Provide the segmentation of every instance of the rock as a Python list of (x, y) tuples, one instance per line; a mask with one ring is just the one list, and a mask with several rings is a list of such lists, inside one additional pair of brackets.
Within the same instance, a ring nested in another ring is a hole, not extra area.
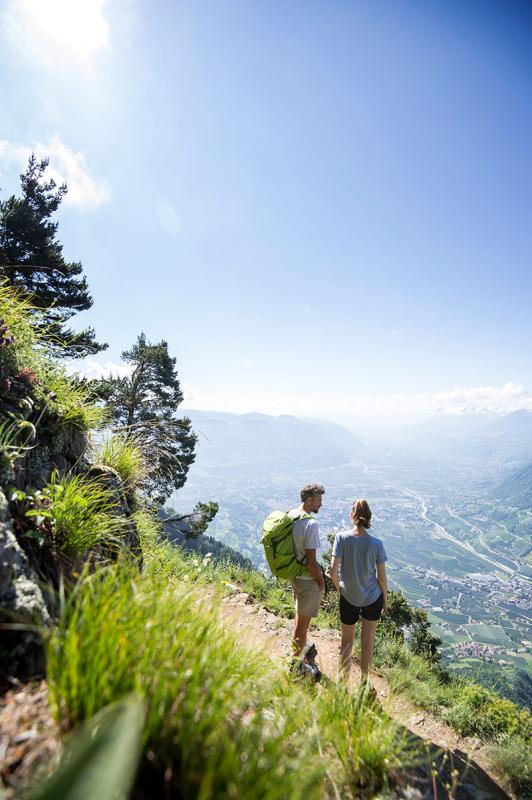
[(424, 723), (425, 719), (426, 718), (422, 715), (413, 715), (410, 720), (410, 724), (415, 725), (420, 725)]
[[(13, 531), (11, 519), (6, 498), (0, 489), (0, 621), (6, 624), (15, 624), (42, 627), (50, 624), (50, 618), (43, 595), (39, 586), (37, 575), (32, 568), (26, 555), (18, 543)], [(25, 678), (42, 674), (44, 666), (44, 657), (40, 634), (34, 630), (12, 629), (7, 628), (3, 633), (5, 645), (3, 656), (2, 674), (9, 678), (15, 676)]]

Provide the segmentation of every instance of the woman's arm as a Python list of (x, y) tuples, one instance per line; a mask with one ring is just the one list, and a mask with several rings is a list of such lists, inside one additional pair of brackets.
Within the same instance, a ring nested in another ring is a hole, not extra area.
[(387, 613), (387, 580), (385, 566), (385, 562), (380, 562), (382, 563), (377, 563), (377, 580), (382, 592), (384, 604), (383, 605), (383, 613)]
[(333, 557), (330, 569), (330, 577), (337, 591), (340, 591), (339, 585), (339, 581), (338, 570), (341, 560), (338, 556)]

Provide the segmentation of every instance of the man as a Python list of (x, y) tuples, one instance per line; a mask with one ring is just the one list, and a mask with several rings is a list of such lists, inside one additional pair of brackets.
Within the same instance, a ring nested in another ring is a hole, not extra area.
[[(312, 517), (305, 517), (295, 521), (293, 528), (294, 550), (299, 561), (305, 560), (307, 572), (291, 580), (291, 584), (295, 595), (296, 607), (295, 627), (293, 643), (295, 655), (299, 656), (303, 655), (309, 663), (314, 664), (316, 649), (313, 644), (307, 649), (307, 633), (311, 618), (317, 617), (325, 586), (323, 572), (316, 558), (316, 551), (320, 544), (318, 522)], [(295, 517), (302, 514), (317, 514), (322, 504), (322, 497), (325, 492), (324, 487), (320, 484), (310, 484), (303, 487), (300, 493), (301, 505), (288, 513)]]

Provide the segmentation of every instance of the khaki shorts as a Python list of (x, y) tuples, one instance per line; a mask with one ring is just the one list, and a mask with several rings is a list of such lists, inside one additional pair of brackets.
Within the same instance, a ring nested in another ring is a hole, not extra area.
[(306, 617), (314, 617), (318, 615), (320, 604), (325, 590), (321, 590), (315, 580), (295, 577), (290, 581), (293, 589), (296, 602), (296, 613)]

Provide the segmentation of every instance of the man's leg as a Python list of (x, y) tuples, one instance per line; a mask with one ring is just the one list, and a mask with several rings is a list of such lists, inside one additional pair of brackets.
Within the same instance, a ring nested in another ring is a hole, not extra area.
[(375, 634), (378, 623), (378, 619), (377, 621), (362, 619), (361, 640), (361, 651), (360, 666), (362, 678), (367, 678), (369, 673), (369, 669), (373, 659), (373, 651)]
[(343, 679), (347, 680), (350, 671), (351, 661), (351, 655), (353, 647), (355, 628), (355, 624), (349, 625), (342, 623), (342, 634), (340, 654), (340, 675)]
[(293, 640), (293, 644), (295, 655), (299, 655), (305, 646), (306, 645), (308, 628), (311, 620), (311, 617), (296, 613), (295, 622), (295, 628)]

